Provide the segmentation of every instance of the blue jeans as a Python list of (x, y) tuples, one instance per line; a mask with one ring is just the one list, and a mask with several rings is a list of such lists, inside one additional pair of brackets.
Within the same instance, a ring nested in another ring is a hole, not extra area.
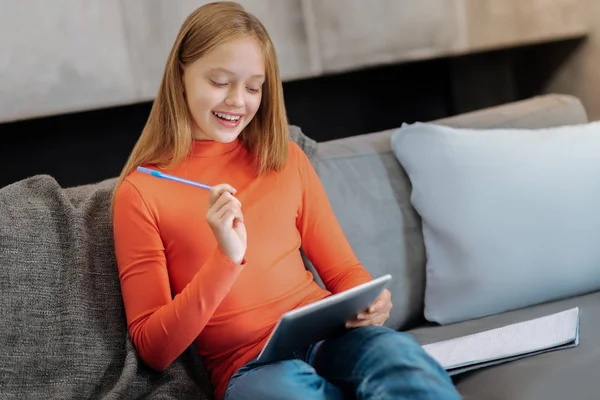
[(326, 399), (338, 400), (347, 399), (376, 399), (447, 400), (461, 399), (447, 373), (435, 360), (431, 358), (411, 336), (385, 327), (368, 326), (350, 330), (339, 336), (316, 344), (297, 354), (297, 358), (268, 364), (262, 364), (252, 361), (237, 371), (230, 380), (223, 400), (256, 400), (283, 399), (287, 400)]

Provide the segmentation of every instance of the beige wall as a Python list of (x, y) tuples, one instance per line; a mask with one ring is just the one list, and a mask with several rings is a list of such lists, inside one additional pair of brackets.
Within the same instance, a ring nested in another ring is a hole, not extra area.
[(558, 71), (546, 89), (547, 92), (572, 94), (581, 99), (588, 112), (588, 116), (590, 120), (600, 120), (600, 0), (582, 0), (587, 3), (586, 8), (586, 15), (588, 19), (588, 25), (591, 33), (589, 38), (584, 45), (580, 46), (564, 65)]
[[(181, 24), (189, 12), (210, 0), (54, 0), (0, 1), (0, 122), (148, 101), (154, 97), (160, 81), (166, 57)], [(576, 36), (585, 31), (585, 9), (582, 2), (600, 2), (596, 0), (238, 0), (265, 23), (275, 43), (284, 81), (387, 63), (397, 63), (499, 48)]]

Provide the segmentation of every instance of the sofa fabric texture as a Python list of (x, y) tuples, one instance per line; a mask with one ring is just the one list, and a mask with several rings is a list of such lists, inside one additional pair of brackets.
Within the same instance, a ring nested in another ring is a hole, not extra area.
[(325, 187), (333, 209), (348, 239), (358, 258), (374, 277), (392, 274), (393, 278), (387, 287), (393, 295), (393, 307), (386, 325), (394, 329), (402, 329), (417, 323), (422, 317), (423, 303), (425, 254), (420, 219), (410, 203), (410, 185), (408, 180), (400, 169), (392, 152), (381, 154), (360, 154), (336, 157), (319, 157), (317, 172)]
[(408, 331), (422, 345), (472, 334), (556, 313), (576, 307), (580, 307), (580, 344), (576, 347), (564, 350), (553, 351), (455, 376), (454, 381), (457, 388), (465, 400), (562, 400), (566, 399), (581, 400), (598, 400), (598, 367), (600, 363), (600, 347), (597, 340), (600, 335), (600, 291), (587, 295), (579, 296), (525, 308), (491, 316), (443, 326), (432, 324)]
[(0, 320), (0, 398), (120, 399), (124, 398), (173, 399), (188, 398), (207, 399), (207, 380), (200, 367), (194, 372), (195, 361), (190, 351), (176, 361), (163, 373), (156, 373), (147, 368), (138, 357), (128, 336), (113, 248), (112, 229), (108, 210), (114, 179), (88, 186), (64, 190), (51, 176), (39, 175), (13, 184), (0, 189)]

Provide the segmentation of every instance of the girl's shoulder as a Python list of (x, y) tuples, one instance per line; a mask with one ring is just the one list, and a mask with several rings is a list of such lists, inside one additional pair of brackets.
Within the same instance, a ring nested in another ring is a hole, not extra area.
[(295, 140), (290, 139), (288, 143), (288, 163), (292, 163), (298, 166), (299, 164), (311, 163), (305, 151), (301, 148), (299, 144), (294, 141)]
[[(156, 177), (150, 175), (136, 170), (134, 170), (126, 175), (115, 190), (115, 203), (120, 203), (124, 206), (138, 206), (143, 205), (147, 207), (156, 204), (158, 199), (165, 196), (170, 196), (169, 191), (165, 190)], [(157, 169), (154, 165), (142, 165), (146, 168)]]

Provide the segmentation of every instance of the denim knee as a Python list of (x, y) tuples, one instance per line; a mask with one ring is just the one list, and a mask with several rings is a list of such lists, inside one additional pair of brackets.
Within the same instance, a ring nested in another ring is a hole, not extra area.
[(374, 342), (374, 344), (379, 344), (384, 345), (388, 344), (396, 346), (411, 347), (421, 347), (417, 341), (410, 335), (406, 333), (400, 332), (384, 326), (367, 326), (365, 327), (357, 328), (354, 333), (355, 335), (368, 342)]
[(429, 358), (427, 354), (423, 349), (421, 345), (416, 341), (412, 335), (381, 326), (368, 326), (366, 327), (358, 328), (355, 333), (361, 342), (368, 354), (375, 356), (387, 358), (402, 354), (404, 357), (408, 355), (412, 358), (417, 357)]

